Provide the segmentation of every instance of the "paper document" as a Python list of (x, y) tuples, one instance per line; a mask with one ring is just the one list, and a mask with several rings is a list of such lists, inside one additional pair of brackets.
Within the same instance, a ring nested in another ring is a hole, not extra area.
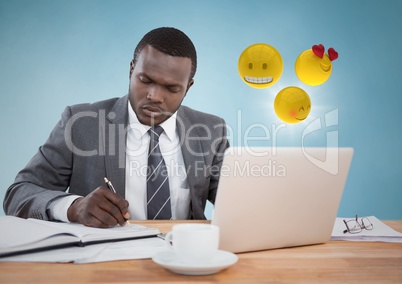
[(353, 234), (348, 233), (342, 233), (346, 228), (345, 224), (342, 220), (349, 220), (354, 218), (336, 218), (335, 224), (333, 230), (331, 237), (331, 240), (361, 241), (376, 242), (387, 242), (402, 243), (402, 233), (396, 231), (382, 222), (374, 216), (367, 217), (362, 218), (368, 218), (373, 225), (373, 229), (369, 230), (363, 229), (361, 232)]

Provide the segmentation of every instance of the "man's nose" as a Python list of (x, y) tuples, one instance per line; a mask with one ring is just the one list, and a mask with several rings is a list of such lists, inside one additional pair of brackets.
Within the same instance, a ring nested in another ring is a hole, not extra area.
[(164, 100), (164, 94), (163, 89), (159, 86), (153, 86), (148, 89), (147, 99), (152, 101), (155, 102), (163, 102)]

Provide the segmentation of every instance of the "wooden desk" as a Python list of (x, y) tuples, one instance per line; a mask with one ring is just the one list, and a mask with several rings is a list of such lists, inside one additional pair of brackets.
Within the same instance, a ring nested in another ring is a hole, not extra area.
[[(238, 254), (239, 260), (236, 264), (217, 274), (206, 276), (183, 276), (172, 273), (155, 264), (151, 259), (109, 262), (92, 264), (59, 264), (37, 263), (0, 263), (0, 283), (50, 283), (70, 282), (74, 283), (93, 282), (184, 282), (224, 282), (233, 283), (240, 282), (249, 283), (288, 282), (322, 283), (326, 282), (359, 283), (402, 283), (402, 244), (396, 243), (352, 242), (338, 241), (332, 241), (325, 244), (301, 247)], [(168, 232), (173, 224), (178, 223), (173, 221), (139, 222), (149, 227), (157, 227), (163, 232)], [(402, 233), (402, 221), (386, 221), (385, 223)]]

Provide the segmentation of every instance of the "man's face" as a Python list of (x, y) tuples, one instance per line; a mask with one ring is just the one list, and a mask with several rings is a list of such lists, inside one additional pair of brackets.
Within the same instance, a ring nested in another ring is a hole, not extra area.
[(129, 99), (131, 106), (136, 114), (138, 119), (142, 124), (149, 125), (158, 125), (170, 117), (180, 106), (188, 90), (194, 82), (189, 80), (191, 69), (191, 61), (189, 58), (172, 56), (162, 53), (148, 45), (144, 47), (137, 60), (135, 65), (131, 61), (130, 72)]

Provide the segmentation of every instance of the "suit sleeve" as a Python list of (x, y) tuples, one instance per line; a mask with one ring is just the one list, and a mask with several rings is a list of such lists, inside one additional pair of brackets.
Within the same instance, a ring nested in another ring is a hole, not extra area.
[(224, 154), (225, 150), (229, 147), (229, 143), (227, 137), (226, 123), (222, 119), (222, 123), (220, 124), (218, 129), (221, 129), (221, 135), (213, 142), (216, 146), (216, 148), (212, 166), (211, 167), (211, 173), (210, 186), (208, 195), (208, 199), (213, 205), (215, 202), (216, 196), (219, 180), (223, 159)]
[(72, 141), (70, 137), (64, 136), (72, 133), (65, 130), (68, 125), (71, 118), (71, 110), (68, 106), (63, 113), (61, 119), (52, 131), (47, 141), (39, 149), (35, 156), (29, 162), (24, 169), (18, 173), (14, 182), (8, 189), (5, 196), (3, 205), (6, 215), (12, 215), (24, 218), (34, 218), (46, 220), (52, 220), (48, 210), (50, 202), (64, 196), (69, 195), (66, 191), (69, 185), (72, 169), (72, 152), (68, 146), (68, 141)]

